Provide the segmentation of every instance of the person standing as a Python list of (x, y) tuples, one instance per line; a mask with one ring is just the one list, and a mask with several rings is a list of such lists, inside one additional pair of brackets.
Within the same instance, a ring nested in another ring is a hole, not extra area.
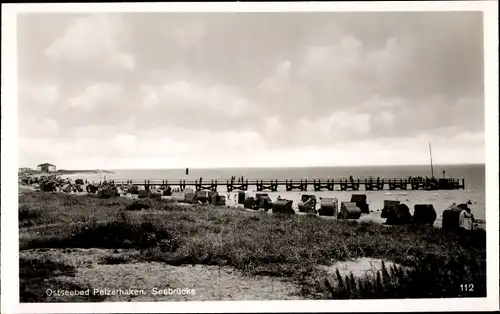
[(460, 230), (465, 232), (467, 231), (471, 231), (473, 228), (473, 224), (474, 218), (471, 212), (471, 210), (468, 206), (460, 212), (459, 217), (459, 226)]

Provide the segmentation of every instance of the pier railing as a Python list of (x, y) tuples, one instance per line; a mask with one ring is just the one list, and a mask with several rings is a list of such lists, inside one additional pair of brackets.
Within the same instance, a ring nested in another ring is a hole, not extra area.
[[(184, 191), (188, 186), (197, 190), (208, 190), (217, 191), (218, 187), (225, 186), (227, 191), (247, 191), (250, 186), (255, 186), (258, 192), (265, 191), (277, 192), (278, 191), (309, 191), (311, 186), (313, 191), (357, 191), (362, 189), (366, 191), (383, 190), (445, 190), (464, 189), (465, 185), (465, 179), (447, 178), (410, 178), (359, 178), (355, 179), (351, 178), (329, 179), (310, 179), (260, 180), (256, 179), (248, 180), (216, 180), (212, 179), (208, 180), (204, 179), (192, 180), (179, 179), (159, 180), (110, 180), (105, 183), (116, 185), (130, 185), (141, 186), (146, 189), (155, 188), (177, 187)], [(284, 190), (279, 188), (284, 186)]]

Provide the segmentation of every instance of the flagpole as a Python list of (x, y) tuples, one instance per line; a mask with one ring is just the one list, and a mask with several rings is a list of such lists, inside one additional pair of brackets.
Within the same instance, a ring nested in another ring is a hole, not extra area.
[(432, 151), (431, 144), (429, 141), (429, 147), (430, 157), (431, 173), (432, 178), (434, 178), (433, 164), (432, 155)]

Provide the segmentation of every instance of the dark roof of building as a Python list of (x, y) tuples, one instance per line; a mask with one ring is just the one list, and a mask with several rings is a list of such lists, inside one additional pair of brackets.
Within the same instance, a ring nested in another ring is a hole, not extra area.
[(55, 166), (55, 165), (48, 163), (44, 163), (42, 164), (37, 165), (39, 166)]

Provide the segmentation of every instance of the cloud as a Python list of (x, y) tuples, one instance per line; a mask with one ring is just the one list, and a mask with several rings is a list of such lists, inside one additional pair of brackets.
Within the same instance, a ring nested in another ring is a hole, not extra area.
[(144, 85), (146, 86), (141, 86), (139, 91), (140, 95), (141, 103), (145, 108), (151, 108), (156, 106), (159, 100), (158, 97), (157, 93), (154, 87), (149, 85)]
[(247, 99), (238, 95), (231, 87), (223, 84), (198, 84), (182, 80), (175, 80), (156, 87), (150, 86), (145, 86), (141, 87), (142, 98), (143, 102), (150, 105), (157, 104), (172, 113), (183, 111), (184, 112), (210, 112), (230, 118), (241, 116), (247, 114), (251, 109), (251, 102)]
[(58, 122), (50, 118), (39, 119), (39, 117), (29, 116), (22, 116), (19, 122), (19, 131), (20, 135), (25, 136), (29, 136), (37, 138), (44, 137), (53, 137), (58, 135), (59, 131), (59, 127)]
[[(379, 13), (223, 14), (176, 14), (172, 13), (102, 14), (74, 16), (56, 14), (19, 18), (19, 106), (20, 134), (23, 138), (22, 159), (36, 164), (41, 159), (53, 159), (54, 163), (109, 164), (105, 167), (135, 167), (142, 161), (152, 166), (217, 165), (282, 165), (364, 163), (362, 155), (371, 155), (370, 163), (385, 163), (406, 158), (413, 162), (427, 162), (428, 141), (436, 142), (436, 158), (444, 160), (481, 160), (484, 131), (484, 107), (481, 15), (469, 12), (441, 13)], [(51, 152), (44, 152), (43, 146), (51, 148)]]
[(175, 39), (177, 43), (185, 49), (189, 48), (197, 43), (204, 38), (207, 33), (207, 29), (203, 23), (199, 21), (192, 21), (183, 27), (177, 28), (172, 28), (167, 30), (167, 36)]
[[(477, 108), (482, 106), (483, 98), (480, 93), (470, 96), (446, 94), (444, 90), (437, 90), (428, 83), (425, 72), (420, 68), (421, 57), (418, 53), (420, 48), (412, 38), (389, 37), (379, 46), (365, 45), (353, 35), (344, 35), (335, 43), (328, 45), (312, 45), (307, 47), (293, 64), (288, 60), (279, 63), (274, 72), (259, 83), (257, 89), (261, 94), (259, 99), (274, 113), (279, 113), (286, 122), (290, 124), (299, 121), (319, 139), (324, 133), (334, 132), (330, 139), (356, 140), (362, 136), (400, 137), (414, 135), (421, 131), (437, 129), (456, 124), (471, 124), (475, 131), (484, 127), (482, 111)], [(350, 129), (341, 126), (344, 122), (357, 127)], [(420, 81), (414, 78), (421, 76)]]
[(366, 114), (360, 114), (344, 112), (339, 111), (322, 118), (314, 120), (304, 119), (299, 120), (296, 136), (302, 140), (299, 143), (303, 145), (311, 142), (325, 145), (326, 144), (332, 144), (336, 142), (341, 142), (351, 140), (361, 140), (367, 136), (371, 129), (370, 120), (370, 116)]
[(71, 130), (67, 135), (71, 138), (106, 138), (115, 133), (117, 128), (112, 126), (94, 125), (85, 125), (83, 126), (77, 126), (71, 129)]
[(123, 32), (122, 21), (118, 15), (108, 14), (96, 14), (88, 16), (81, 17), (74, 20), (66, 30), (46, 48), (45, 55), (57, 63), (86, 63), (97, 62), (101, 65), (104, 65), (122, 68), (128, 70), (134, 69), (134, 59), (130, 54), (124, 53), (120, 50), (122, 45), (121, 38)]
[(60, 96), (59, 86), (52, 84), (42, 84), (38, 85), (30, 84), (21, 84), (19, 91), (21, 106), (24, 102), (32, 104), (34, 106), (48, 107), (53, 105), (59, 100)]
[(289, 87), (290, 73), (291, 63), (288, 59), (278, 64), (272, 76), (265, 78), (257, 87), (257, 89), (264, 93), (275, 94), (279, 95), (285, 92)]
[[(321, 145), (311, 142), (298, 147), (291, 147), (266, 144), (258, 134), (250, 132), (196, 132), (186, 128), (184, 137), (182, 129), (166, 131), (144, 134), (119, 133), (115, 136), (63, 139), (53, 140), (46, 138), (39, 139), (20, 137), (20, 163), (31, 167), (41, 160), (47, 160), (63, 168), (108, 168), (112, 169), (129, 168), (168, 168), (230, 166), (244, 166), (248, 164), (248, 160), (252, 160), (254, 166), (316, 166), (337, 164), (342, 165), (353, 165), (366, 164), (368, 155), (370, 162), (377, 164), (393, 163), (394, 164), (428, 164), (428, 141), (433, 142), (433, 156), (436, 164), (449, 163), (452, 155), (454, 163), (469, 162), (479, 162), (484, 159), (484, 133), (459, 133), (453, 136), (422, 135), (418, 137), (396, 141), (389, 139), (382, 141), (376, 139)], [(468, 149), (466, 154), (463, 150), (465, 145)]]
[[(416, 69), (412, 65), (413, 56), (411, 52), (414, 44), (408, 40), (400, 40), (396, 38), (388, 38), (383, 47), (379, 48), (367, 47), (353, 35), (345, 35), (339, 42), (328, 45), (318, 45), (308, 46), (299, 58), (294, 67), (290, 67), (290, 61), (286, 60), (276, 67), (281, 70), (284, 64), (288, 65), (285, 70), (277, 71), (271, 76), (264, 79), (259, 85), (259, 89), (267, 94), (262, 98), (269, 101), (269, 93), (278, 93), (279, 97), (273, 98), (270, 102), (282, 110), (286, 107), (296, 108), (287, 112), (297, 112), (306, 104), (312, 109), (303, 113), (312, 117), (317, 117), (329, 112), (332, 107), (337, 109), (358, 106), (378, 94), (387, 97), (395, 97), (400, 96), (392, 94), (408, 77)], [(289, 96), (282, 97), (288, 92)], [(283, 101), (279, 101), (280, 97)]]
[(110, 64), (114, 67), (118, 68), (122, 68), (130, 71), (134, 69), (135, 65), (135, 61), (133, 57), (129, 54), (123, 53), (121, 53), (111, 57)]
[[(43, 159), (47, 159), (56, 164), (66, 165), (101, 157), (101, 166), (93, 164), (92, 168), (101, 167), (117, 168), (112, 164), (102, 165), (110, 160), (122, 162), (129, 159), (152, 158), (165, 161), (172, 158), (178, 161), (173, 166), (183, 167), (184, 163), (195, 165), (201, 165), (199, 157), (203, 155), (203, 159), (209, 163), (219, 159), (224, 164), (224, 157), (231, 156), (235, 158), (242, 153), (250, 154), (263, 149), (263, 143), (259, 135), (254, 132), (215, 132), (195, 131), (188, 129), (167, 127), (149, 131), (134, 133), (123, 132), (97, 136), (60, 139), (56, 141), (47, 138), (35, 140), (30, 137), (20, 137), (21, 160), (25, 163), (23, 159), (32, 156), (39, 156)], [(51, 149), (47, 150), (50, 145)]]
[(339, 43), (333, 45), (317, 46), (310, 46), (306, 51), (303, 62), (304, 62), (302, 70), (304, 75), (315, 75), (319, 73), (330, 75), (333, 73), (329, 71), (334, 70), (336, 75), (338, 75), (355, 70), (361, 65), (363, 44), (351, 35), (344, 37)]
[(70, 98), (65, 105), (70, 108), (87, 110), (91, 110), (96, 108), (114, 103), (120, 95), (122, 91), (122, 87), (118, 85), (110, 83), (96, 83), (91, 85), (90, 85), (80, 94)]

